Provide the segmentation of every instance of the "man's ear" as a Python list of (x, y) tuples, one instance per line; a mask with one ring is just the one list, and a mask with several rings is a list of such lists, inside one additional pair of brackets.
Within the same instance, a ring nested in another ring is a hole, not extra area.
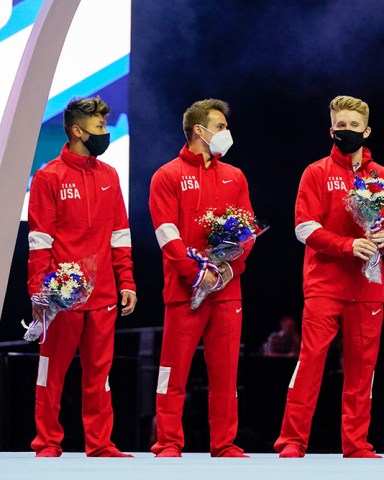
[(199, 124), (195, 124), (193, 127), (193, 133), (197, 134), (195, 135), (201, 136), (202, 134), (202, 129), (200, 125)]
[(334, 138), (334, 130), (332, 126), (330, 129), (330, 135), (333, 140)]
[(83, 131), (80, 126), (75, 124), (76, 125), (72, 125), (70, 128), (72, 135), (78, 138), (80, 138), (83, 132)]
[(364, 138), (368, 138), (371, 133), (371, 127), (367, 126), (366, 130), (364, 131), (363, 136)]

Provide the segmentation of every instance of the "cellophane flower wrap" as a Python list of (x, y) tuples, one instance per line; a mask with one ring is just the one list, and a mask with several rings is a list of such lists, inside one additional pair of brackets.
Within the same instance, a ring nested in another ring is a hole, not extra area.
[[(85, 304), (92, 292), (94, 287), (94, 265), (89, 265), (89, 261), (85, 260), (81, 262), (75, 262), (59, 263), (57, 269), (45, 275), (42, 287), (40, 292), (32, 295), (31, 299), (33, 304), (41, 310), (42, 314), (42, 319), (38, 318), (34, 318), (28, 326), (24, 325), (27, 330), (23, 338), (28, 341), (33, 341), (42, 336), (41, 343), (44, 343), (49, 325), (55, 318), (58, 312), (66, 310), (73, 310)], [(88, 262), (88, 268), (84, 267)]]
[[(192, 287), (191, 306), (193, 310), (199, 307), (205, 298), (212, 292), (220, 290), (224, 284), (218, 267), (224, 262), (230, 262), (240, 257), (244, 252), (246, 243), (255, 241), (256, 236), (257, 222), (252, 213), (244, 209), (230, 206), (228, 206), (221, 212), (213, 208), (206, 211), (197, 221), (206, 232), (207, 238), (207, 247), (203, 252), (199, 252), (194, 248), (189, 247), (187, 251), (187, 255), (198, 262), (199, 266), (199, 273)], [(213, 288), (206, 288), (201, 285), (204, 279), (206, 272), (206, 268), (216, 272), (218, 280), (216, 284)]]
[[(356, 223), (362, 227), (367, 235), (380, 231), (384, 226), (384, 179), (379, 177), (376, 171), (371, 171), (370, 177), (362, 178), (356, 175), (352, 189), (348, 192), (348, 196), (345, 200), (347, 210), (351, 212)], [(363, 273), (370, 282), (382, 284), (382, 275), (381, 268), (382, 262), (381, 257), (381, 253), (378, 249), (376, 254), (364, 263), (362, 270)]]

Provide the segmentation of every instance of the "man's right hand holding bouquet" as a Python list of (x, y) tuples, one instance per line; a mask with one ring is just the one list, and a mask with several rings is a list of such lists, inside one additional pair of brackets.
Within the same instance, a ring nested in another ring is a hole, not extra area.
[(207, 240), (208, 246), (203, 252), (199, 252), (195, 249), (190, 247), (187, 250), (187, 256), (197, 261), (199, 265), (199, 272), (195, 281), (192, 286), (191, 309), (195, 309), (199, 307), (203, 301), (210, 293), (221, 290), (232, 280), (233, 274), (230, 262), (240, 257), (243, 253), (248, 242), (254, 242), (257, 236), (267, 230), (267, 226), (260, 226), (252, 214), (244, 209), (228, 206), (222, 215), (217, 215), (217, 212), (213, 209), (208, 210), (198, 221), (207, 232)]
[[(380, 252), (377, 245), (371, 237), (367, 238), (358, 238), (354, 240), (353, 245), (353, 255), (365, 261), (361, 272), (365, 275), (368, 280), (378, 283), (382, 283), (380, 263)], [(383, 246), (384, 244), (379, 244)]]
[(218, 272), (208, 269), (207, 270), (203, 280), (200, 285), (203, 289), (207, 290), (214, 291), (222, 290), (229, 282), (233, 277), (233, 271), (228, 262), (224, 262), (217, 266)]
[[(83, 305), (87, 301), (93, 290), (94, 286), (94, 268), (95, 268), (93, 256), (82, 260), (83, 265), (73, 262), (59, 263), (57, 270), (51, 272), (46, 275), (40, 292), (33, 294), (31, 298), (32, 302), (32, 322), (27, 326), (23, 320), (22, 324), (27, 330), (24, 336), (24, 340), (33, 341), (37, 339), (41, 336), (41, 343), (44, 343), (48, 326), (55, 318), (58, 312), (66, 310), (73, 310)], [(85, 269), (85, 264), (88, 264), (88, 270)]]
[(368, 238), (360, 238), (356, 239), (353, 243), (353, 255), (363, 260), (367, 261), (376, 254), (378, 249), (384, 248), (384, 232), (380, 232), (373, 235)]
[(365, 261), (362, 271), (369, 281), (378, 283), (382, 283), (381, 264), (382, 263), (381, 256), (384, 245), (384, 179), (380, 178), (376, 171), (371, 171), (371, 176), (367, 178), (360, 178), (357, 174), (352, 188), (345, 199), (347, 210), (351, 212), (355, 220), (365, 231), (366, 238), (358, 238), (353, 243), (353, 255)]

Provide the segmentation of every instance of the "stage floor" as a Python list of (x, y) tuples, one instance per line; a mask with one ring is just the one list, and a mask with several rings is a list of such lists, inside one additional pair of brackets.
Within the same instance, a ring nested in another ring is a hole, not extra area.
[(19, 452), (0, 452), (0, 480), (167, 480), (313, 480), (382, 480), (384, 476), (384, 459), (343, 459), (340, 454), (310, 454), (302, 459), (280, 459), (274, 454), (252, 454), (250, 459), (212, 458), (206, 453), (185, 453), (182, 458), (155, 458), (149, 453), (136, 453), (134, 458), (87, 458), (81, 453), (66, 453), (60, 458), (35, 458), (33, 453)]

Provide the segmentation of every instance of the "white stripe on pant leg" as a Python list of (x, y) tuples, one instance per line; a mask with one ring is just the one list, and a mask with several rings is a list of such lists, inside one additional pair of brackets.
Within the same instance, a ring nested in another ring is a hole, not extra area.
[(49, 364), (49, 357), (41, 356), (39, 358), (39, 363), (37, 381), (37, 385), (40, 386), (46, 387), (47, 385), (48, 368)]
[(109, 378), (109, 374), (106, 379), (105, 386), (105, 390), (106, 392), (110, 391)]
[(157, 393), (162, 394), (166, 394), (167, 392), (170, 375), (171, 371), (171, 367), (164, 367), (160, 366), (159, 371), (158, 382), (157, 389)]
[(370, 395), (370, 399), (372, 399), (373, 395), (373, 387), (374, 381), (375, 371), (373, 371), (371, 383)]
[(300, 361), (298, 361), (296, 365), (295, 369), (288, 388), (294, 388), (294, 386), (296, 378), (300, 364)]

